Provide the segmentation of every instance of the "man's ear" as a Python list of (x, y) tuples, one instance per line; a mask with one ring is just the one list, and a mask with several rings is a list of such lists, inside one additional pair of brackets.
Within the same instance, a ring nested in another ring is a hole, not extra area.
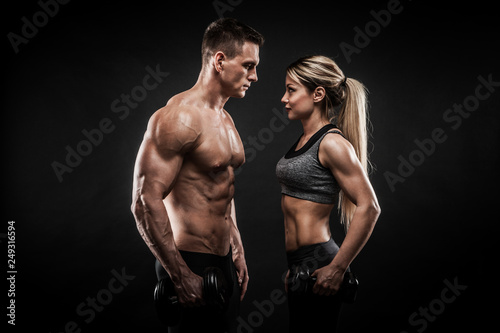
[(215, 53), (213, 57), (213, 64), (215, 69), (219, 74), (223, 69), (223, 61), (227, 60), (226, 59), (225, 54), (221, 51), (219, 51)]
[(326, 91), (325, 90), (323, 87), (320, 86), (316, 88), (313, 93), (313, 101), (316, 102), (320, 102), (324, 99), (326, 95)]

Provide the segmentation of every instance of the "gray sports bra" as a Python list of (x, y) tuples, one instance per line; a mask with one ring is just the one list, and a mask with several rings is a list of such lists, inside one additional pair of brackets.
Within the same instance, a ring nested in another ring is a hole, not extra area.
[(331, 133), (336, 133), (342, 135), (338, 130), (331, 130), (338, 128), (332, 124), (328, 124), (315, 133), (301, 149), (295, 151), (300, 138), (278, 162), (276, 168), (276, 174), (282, 189), (281, 193), (290, 196), (319, 203), (330, 204), (334, 203), (340, 189), (339, 185), (330, 170), (321, 164), (318, 157), (319, 145), (326, 134)]

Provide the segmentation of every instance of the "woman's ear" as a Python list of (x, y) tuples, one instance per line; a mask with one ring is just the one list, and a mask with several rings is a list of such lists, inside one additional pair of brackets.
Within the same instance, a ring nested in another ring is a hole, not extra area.
[(223, 69), (223, 62), (225, 59), (225, 54), (221, 51), (219, 51), (215, 53), (213, 57), (213, 64), (215, 69), (219, 74)]
[(316, 103), (320, 102), (325, 98), (326, 94), (326, 92), (324, 88), (320, 86), (316, 88), (313, 93), (313, 101)]

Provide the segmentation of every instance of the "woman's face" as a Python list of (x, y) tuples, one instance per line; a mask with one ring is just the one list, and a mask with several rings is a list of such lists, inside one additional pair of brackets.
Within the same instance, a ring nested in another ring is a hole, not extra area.
[(308, 90), (308, 88), (302, 84), (294, 80), (287, 74), (285, 83), (286, 89), (284, 96), (282, 97), (281, 102), (285, 104), (289, 119), (293, 120), (306, 118), (310, 116), (314, 109), (314, 93)]

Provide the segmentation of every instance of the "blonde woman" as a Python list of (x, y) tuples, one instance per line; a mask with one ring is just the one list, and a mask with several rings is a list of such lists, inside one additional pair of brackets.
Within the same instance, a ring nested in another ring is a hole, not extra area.
[[(282, 189), (282, 209), (284, 217), (288, 271), (285, 284), (288, 295), (290, 332), (335, 332), (342, 301), (340, 293), (345, 272), (368, 240), (380, 213), (377, 198), (368, 178), (367, 133), (367, 100), (365, 87), (357, 80), (346, 77), (334, 61), (324, 56), (302, 57), (287, 68), (286, 91), (282, 99), (290, 120), (301, 120), (304, 133), (277, 164), (276, 173)], [(329, 224), (330, 215), (335, 206), (340, 210), (342, 222), (348, 231), (340, 249), (332, 239)]]

